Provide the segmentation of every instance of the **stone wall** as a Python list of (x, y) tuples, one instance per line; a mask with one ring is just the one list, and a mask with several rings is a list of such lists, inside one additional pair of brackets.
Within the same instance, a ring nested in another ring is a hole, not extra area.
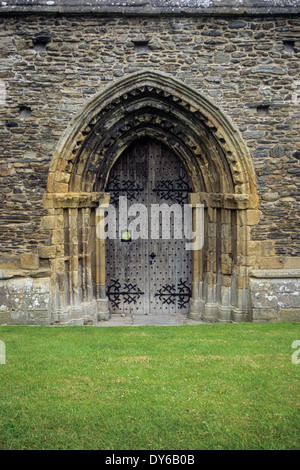
[[(47, 248), (51, 251), (49, 236), (51, 227), (39, 224), (46, 213), (43, 207), (43, 198), (51, 159), (61, 137), (71, 120), (94, 95), (118, 79), (142, 70), (160, 71), (186, 83), (209, 98), (227, 114), (239, 130), (251, 153), (256, 173), (260, 205), (248, 222), (250, 239), (247, 265), (255, 270), (299, 269), (299, 198), (300, 116), (300, 19), (296, 16), (160, 16), (79, 16), (67, 14), (54, 16), (16, 15), (1, 17), (0, 40), (0, 78), (5, 84), (7, 101), (0, 109), (0, 211), (0, 269), (2, 273), (1, 296), (6, 296), (13, 279), (19, 278), (20, 272), (24, 279), (43, 279), (32, 281), (33, 289), (50, 276)], [(254, 293), (254, 309), (266, 308), (257, 306)], [(259, 286), (253, 281), (252, 290)], [(27, 291), (26, 281), (22, 290)]]
[[(0, 272), (0, 313), (1, 323), (8, 324), (22, 325), (26, 324), (31, 325), (47, 325), (51, 323), (50, 306), (50, 278), (19, 277), (20, 273), (16, 274), (19, 276), (8, 279), (12, 274)], [(2, 281), (1, 276), (7, 278)]]
[(300, 281), (299, 270), (262, 270), (258, 271), (253, 271), (250, 283), (252, 307), (252, 320), (255, 322), (299, 321), (300, 289)]

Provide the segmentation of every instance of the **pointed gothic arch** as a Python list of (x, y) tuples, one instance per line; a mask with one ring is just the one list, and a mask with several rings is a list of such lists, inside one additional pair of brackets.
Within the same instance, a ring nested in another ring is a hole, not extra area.
[(115, 83), (91, 99), (69, 125), (54, 154), (49, 172), (45, 205), (54, 221), (52, 236), (51, 268), (52, 272), (52, 302), (53, 322), (74, 323), (108, 316), (105, 282), (105, 246), (96, 236), (96, 208), (101, 200), (109, 201), (109, 194), (105, 192), (110, 170), (123, 151), (137, 139), (146, 136), (160, 141), (171, 148), (182, 161), (188, 173), (194, 190), (189, 199), (192, 204), (203, 203), (206, 209), (206, 240), (204, 250), (193, 255), (193, 296), (189, 315), (211, 321), (225, 321), (250, 319), (248, 296), (247, 253), (247, 242), (249, 235), (247, 224), (247, 211), (257, 207), (258, 200), (255, 181), (255, 174), (250, 154), (234, 124), (222, 110), (200, 93), (171, 77), (157, 72), (147, 71), (131, 75)]

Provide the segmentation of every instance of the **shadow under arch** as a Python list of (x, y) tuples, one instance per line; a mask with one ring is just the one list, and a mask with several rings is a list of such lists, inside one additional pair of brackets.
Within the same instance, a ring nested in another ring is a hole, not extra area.
[(100, 201), (109, 201), (109, 195), (105, 190), (110, 171), (115, 162), (125, 149), (137, 139), (146, 136), (159, 140), (172, 149), (183, 162), (193, 187), (193, 192), (190, 196), (191, 205), (204, 204), (206, 215), (206, 240), (204, 250), (193, 253), (193, 295), (190, 312), (191, 317), (211, 321), (249, 320), (248, 282), (247, 265), (239, 259), (247, 257), (247, 211), (257, 207), (258, 201), (254, 170), (250, 154), (238, 131), (229, 117), (209, 99), (185, 84), (165, 74), (148, 70), (130, 75), (114, 83), (92, 98), (74, 118), (63, 135), (54, 154), (49, 171), (45, 207), (57, 216), (51, 244), (57, 248), (51, 261), (53, 302), (53, 322), (64, 323), (80, 323), (98, 318), (106, 318), (108, 314), (105, 290), (105, 243), (97, 239), (96, 232), (97, 221), (96, 208)]

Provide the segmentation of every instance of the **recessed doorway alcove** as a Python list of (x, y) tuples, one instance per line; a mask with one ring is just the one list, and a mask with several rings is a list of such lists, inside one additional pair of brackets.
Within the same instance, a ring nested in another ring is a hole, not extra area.
[[(191, 254), (191, 295), (186, 312), (191, 318), (207, 321), (243, 321), (251, 319), (249, 299), (249, 281), (247, 261), (249, 230), (247, 221), (249, 211), (257, 209), (258, 203), (253, 165), (247, 148), (231, 120), (209, 99), (183, 83), (167, 75), (147, 70), (127, 77), (113, 84), (93, 98), (71, 122), (54, 154), (50, 168), (44, 203), (52, 222), (49, 256), (51, 267), (52, 323), (67, 324), (79, 324), (109, 318), (111, 305), (108, 298), (107, 271), (108, 264), (106, 243), (95, 235), (98, 222), (97, 208), (100, 203), (109, 202), (112, 197), (110, 178), (121, 156), (139, 142), (165, 149), (185, 172), (189, 186), (188, 202), (192, 205), (203, 204), (205, 209), (204, 248)], [(172, 176), (161, 174), (161, 180), (178, 180), (178, 174)], [(141, 291), (146, 288), (142, 281)], [(132, 173), (132, 182), (137, 177)]]

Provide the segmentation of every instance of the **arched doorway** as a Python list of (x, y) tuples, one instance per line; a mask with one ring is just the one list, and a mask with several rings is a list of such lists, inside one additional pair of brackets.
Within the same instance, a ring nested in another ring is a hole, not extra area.
[(106, 253), (105, 242), (96, 237), (97, 217), (97, 206), (103, 201), (108, 202), (112, 194), (107, 189), (112, 168), (122, 154), (138, 139), (149, 138), (161, 143), (175, 155), (185, 168), (191, 185), (189, 201), (192, 205), (201, 204), (205, 205), (205, 240), (204, 249), (192, 253), (192, 296), (188, 313), (192, 318), (210, 321), (242, 321), (251, 319), (248, 289), (248, 243), (249, 237), (248, 212), (258, 207), (254, 170), (248, 150), (232, 122), (219, 108), (201, 94), (172, 78), (163, 74), (146, 71), (138, 74), (134, 74), (116, 83), (91, 100), (69, 126), (54, 155), (49, 172), (47, 192), (45, 196), (45, 206), (55, 221), (51, 239), (52, 299), (52, 322), (65, 323), (74, 323), (105, 318), (109, 315), (108, 292), (105, 257)]

